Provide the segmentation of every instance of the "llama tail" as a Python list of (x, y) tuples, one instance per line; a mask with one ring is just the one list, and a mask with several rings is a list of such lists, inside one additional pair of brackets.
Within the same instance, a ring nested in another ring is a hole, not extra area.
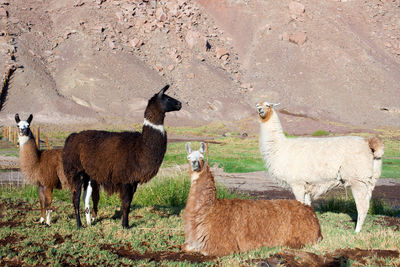
[(384, 144), (382, 140), (378, 137), (371, 137), (367, 139), (370, 148), (373, 153), (374, 156), (374, 160), (381, 160), (382, 157), (384, 153)]
[(373, 154), (373, 178), (377, 179), (378, 178), (379, 178), (381, 174), (382, 164), (382, 157), (384, 153), (384, 144), (382, 140), (378, 137), (372, 137), (367, 139), (370, 148)]

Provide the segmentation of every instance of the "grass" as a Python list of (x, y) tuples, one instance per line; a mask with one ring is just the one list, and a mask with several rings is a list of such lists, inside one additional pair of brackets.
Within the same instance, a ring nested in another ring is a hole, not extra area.
[[(259, 151), (258, 140), (256, 137), (252, 136), (243, 139), (234, 135), (227, 137), (219, 137), (213, 140), (214, 143), (209, 143), (209, 161), (212, 166), (218, 165), (219, 167), (223, 168), (225, 172), (234, 173), (260, 171), (266, 170), (264, 162)], [(400, 141), (394, 140), (390, 137), (384, 137), (385, 147), (385, 152), (383, 160), (382, 178), (395, 178), (400, 179)], [(162, 167), (172, 167), (178, 165), (187, 164), (185, 148), (185, 142), (179, 143), (169, 143)], [(226, 130), (224, 124), (216, 124), (214, 130), (213, 125), (198, 127), (193, 129), (185, 127), (170, 128), (178, 134), (187, 134), (200, 135), (207, 133), (205, 136), (210, 136)], [(19, 156), (19, 148), (9, 144), (5, 141), (0, 141), (0, 155), (7, 156)], [(57, 131), (52, 131), (49, 135), (49, 139), (57, 141), (51, 142), (52, 145), (59, 144), (63, 144), (65, 139), (68, 134)], [(196, 150), (199, 146), (199, 142), (192, 142), (192, 147)], [(110, 129), (108, 130), (119, 130), (124, 127)], [(287, 135), (292, 138), (296, 136)], [(139, 124), (132, 127), (139, 127)]]
[(320, 136), (325, 136), (329, 135), (329, 132), (327, 132), (324, 130), (317, 130), (313, 132), (312, 135), (313, 136), (315, 137)]
[[(209, 162), (211, 166), (217, 165), (225, 170), (225, 172), (232, 173), (249, 172), (254, 171), (265, 170), (265, 166), (258, 148), (258, 140), (254, 138), (247, 138), (243, 139), (235, 137), (228, 137), (224, 138), (219, 138), (214, 140), (218, 144), (210, 143), (209, 146)], [(174, 143), (168, 144), (167, 152), (165, 156), (163, 166), (166, 167), (171, 167), (177, 165), (187, 164), (185, 148), (185, 143)], [(194, 150), (198, 149), (200, 146), (199, 142), (191, 142)]]
[[(122, 229), (119, 208), (120, 204), (117, 195), (109, 197), (102, 192), (97, 221), (94, 225), (81, 230), (76, 229), (70, 193), (62, 190), (55, 190), (53, 205), (55, 209), (51, 228), (37, 223), (40, 214), (36, 187), (28, 186), (20, 188), (0, 188), (0, 195), (0, 259), (0, 263), (7, 263), (56, 266), (61, 265), (128, 265), (197, 266), (248, 266), (260, 259), (265, 259), (272, 255), (286, 250), (286, 247), (262, 248), (245, 253), (234, 254), (216, 259), (209, 259), (202, 263), (189, 261), (188, 255), (182, 254), (180, 247), (184, 241), (184, 230), (182, 222), (182, 213), (190, 184), (188, 176), (172, 174), (173, 176), (157, 177), (147, 184), (139, 186), (134, 198), (130, 215), (131, 229)], [(316, 208), (324, 239), (319, 243), (307, 246), (296, 252), (310, 252), (320, 255), (331, 253), (338, 249), (348, 248), (397, 250), (400, 246), (400, 233), (395, 226), (386, 226), (384, 222), (388, 216), (396, 215), (384, 203), (378, 202), (373, 204), (361, 233), (354, 234), (354, 220), (355, 204), (350, 200), (329, 200)], [(232, 193), (218, 185), (218, 196), (221, 198), (248, 197)], [(400, 265), (400, 259), (388, 258), (383, 260), (389, 265)], [(363, 258), (363, 262), (369, 262), (376, 266), (377, 258)], [(195, 255), (197, 261), (205, 259)], [(361, 264), (355, 260), (356, 265)]]

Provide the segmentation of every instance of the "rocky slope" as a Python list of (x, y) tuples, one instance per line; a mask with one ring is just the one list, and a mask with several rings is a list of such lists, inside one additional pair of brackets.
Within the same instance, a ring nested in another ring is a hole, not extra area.
[(181, 99), (184, 104), (182, 111), (167, 115), (168, 123), (176, 125), (203, 124), (213, 120), (224, 121), (229, 124), (242, 124), (248, 130), (257, 130), (254, 104), (259, 101), (281, 102), (281, 119), (288, 132), (309, 133), (319, 129), (338, 131), (352, 131), (359, 128), (364, 130), (380, 127), (399, 127), (400, 120), (400, 1), (287, 1), (235, 0), (211, 1), (207, 0), (133, 1), (76, 0), (72, 1), (0, 0), (0, 71), (6, 79), (9, 68), (13, 70), (8, 86), (2, 89), (2, 95), (6, 101), (0, 112), (0, 124), (10, 124), (15, 113), (34, 113), (36, 121), (58, 123), (127, 122), (140, 122), (148, 98), (167, 83), (172, 84), (169, 94)]

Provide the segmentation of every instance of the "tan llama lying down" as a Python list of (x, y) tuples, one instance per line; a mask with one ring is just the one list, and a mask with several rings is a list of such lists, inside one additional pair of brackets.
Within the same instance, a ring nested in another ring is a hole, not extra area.
[(232, 253), (246, 251), (262, 247), (287, 246), (297, 248), (323, 240), (318, 219), (312, 207), (304, 205), (296, 200), (267, 200), (217, 199), (214, 178), (208, 166), (204, 161), (205, 144), (201, 142), (201, 148), (197, 151), (192, 151), (188, 142), (185, 147), (188, 155), (191, 186), (183, 217), (183, 221), (185, 229), (185, 243), (183, 248), (185, 251), (198, 252), (204, 255), (222, 256)]

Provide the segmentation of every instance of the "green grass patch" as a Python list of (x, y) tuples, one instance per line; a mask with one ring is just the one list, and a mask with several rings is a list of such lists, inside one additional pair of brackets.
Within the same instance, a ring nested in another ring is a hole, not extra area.
[[(325, 212), (346, 213), (353, 216), (356, 220), (357, 216), (357, 210), (355, 202), (350, 192), (350, 195), (348, 199), (341, 197), (330, 197), (326, 199), (319, 200), (318, 203), (314, 205), (316, 211), (323, 213)], [(389, 216), (393, 217), (400, 216), (400, 208), (395, 208), (390, 206), (381, 199), (371, 199), (370, 203), (370, 207), (368, 213), (370, 215), (382, 215)]]
[[(144, 207), (159, 206), (184, 208), (190, 189), (190, 179), (188, 175), (180, 174), (173, 177), (155, 177), (149, 182), (143, 185), (139, 185), (133, 199), (132, 204), (136, 206)], [(26, 201), (34, 201), (38, 200), (38, 188), (29, 184), (24, 186), (20, 187), (9, 186), (0, 188), (0, 197), (5, 198), (17, 198)], [(114, 194), (109, 196), (103, 191), (101, 191), (100, 196), (99, 208), (103, 207), (116, 206), (120, 205), (120, 200), (118, 194)], [(250, 196), (232, 192), (217, 183), (217, 197), (230, 199), (237, 198), (248, 198)], [(57, 190), (56, 188), (53, 192), (53, 200), (67, 202), (72, 201), (72, 194), (67, 190)]]
[[(218, 143), (209, 143), (209, 162), (211, 166), (217, 165), (225, 170), (225, 172), (232, 173), (238, 173), (265, 170), (265, 165), (260, 153), (258, 143), (258, 139), (254, 138), (247, 138), (243, 139), (235, 137), (229, 137), (225, 138), (219, 138), (213, 141)], [(174, 143), (168, 144), (167, 152), (164, 159), (163, 167), (171, 167), (177, 165), (187, 164), (187, 155), (185, 149), (185, 142), (180, 143)], [(197, 150), (200, 146), (199, 142), (191, 142), (192, 148), (193, 150)]]
[(384, 178), (396, 178), (400, 179), (400, 159), (392, 159), (384, 157), (383, 160), (382, 172), (381, 177)]
[(312, 135), (312, 136), (316, 137), (321, 136), (325, 136), (329, 135), (329, 132), (328, 132), (324, 130), (317, 130), (313, 132)]

